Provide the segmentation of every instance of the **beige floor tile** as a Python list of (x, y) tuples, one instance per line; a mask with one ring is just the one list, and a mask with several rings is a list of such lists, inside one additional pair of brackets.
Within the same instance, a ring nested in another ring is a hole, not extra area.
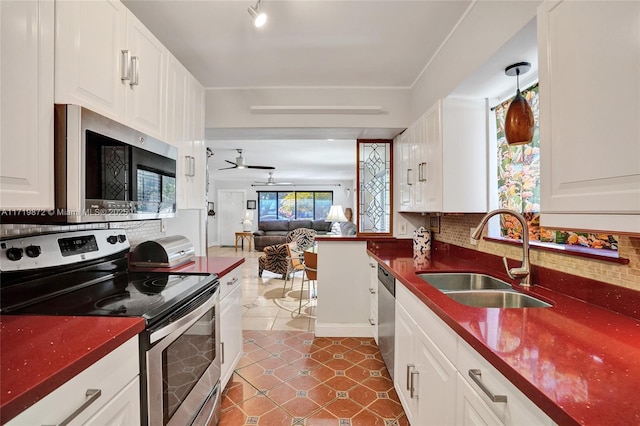
[(291, 290), (291, 280), (288, 281), (284, 299), (282, 296), (284, 281), (281, 276), (267, 271), (263, 271), (263, 277), (258, 277), (258, 259), (263, 253), (248, 250), (235, 252), (234, 247), (209, 247), (208, 256), (244, 257), (245, 261), (241, 266), (241, 271), (243, 330), (292, 330), (313, 331), (315, 327), (315, 300), (309, 305), (307, 291), (302, 292), (303, 304), (300, 316), (298, 312), (300, 293), (301, 274), (297, 274), (294, 281), (295, 287)]
[(246, 316), (242, 318), (243, 330), (272, 330), (275, 321), (275, 317), (246, 317)]

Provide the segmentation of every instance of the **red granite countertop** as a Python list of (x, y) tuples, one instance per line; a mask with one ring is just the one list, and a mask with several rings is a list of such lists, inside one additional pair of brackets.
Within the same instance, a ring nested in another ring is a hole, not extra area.
[(126, 318), (50, 316), (15, 316), (5, 315), (0, 317), (0, 421), (3, 424), (134, 336), (144, 330), (144, 320), (140, 318)]
[(143, 270), (153, 272), (174, 272), (197, 273), (213, 273), (217, 274), (219, 278), (227, 274), (246, 261), (241, 257), (207, 257), (199, 256), (194, 258), (194, 261), (190, 262), (178, 267), (172, 268), (154, 268), (150, 269), (146, 268), (137, 268), (131, 267), (130, 270), (135, 271), (139, 271)]
[[(510, 281), (505, 274), (499, 258), (467, 249), (449, 251), (450, 245), (437, 245), (430, 257), (414, 263), (411, 248), (380, 244), (369, 244), (368, 251), (379, 262), (387, 265), (399, 282), (412, 292), (558, 424), (615, 425), (640, 424), (640, 404), (637, 399), (640, 388), (640, 321), (637, 317), (639, 303), (638, 292), (619, 288), (566, 274), (551, 273), (540, 268), (534, 269), (533, 280), (537, 285), (529, 291), (520, 290), (552, 303), (553, 307), (524, 309), (474, 308), (457, 303), (417, 276), (415, 272), (480, 272)], [(613, 311), (615, 307), (611, 300), (598, 300), (600, 306), (580, 300), (581, 293), (587, 295), (614, 294), (620, 299), (621, 311), (626, 313), (630, 305), (635, 305), (627, 316)], [(564, 287), (573, 288), (571, 297), (562, 291)], [(472, 254), (470, 258), (458, 256), (463, 250)]]

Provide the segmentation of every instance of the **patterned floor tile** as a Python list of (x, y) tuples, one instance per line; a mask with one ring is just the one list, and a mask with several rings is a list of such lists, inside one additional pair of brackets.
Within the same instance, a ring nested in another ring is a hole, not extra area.
[(223, 394), (221, 426), (267, 425), (318, 426), (408, 426), (408, 422), (400, 404), (392, 382), (381, 358), (377, 347), (372, 339), (345, 338), (314, 338), (313, 333), (298, 331), (274, 331), (248, 330), (243, 333), (245, 339), (243, 356)]

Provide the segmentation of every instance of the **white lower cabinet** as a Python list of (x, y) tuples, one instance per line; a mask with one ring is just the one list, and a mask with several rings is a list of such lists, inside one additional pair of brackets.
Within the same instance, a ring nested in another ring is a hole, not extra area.
[[(415, 296), (402, 285), (396, 285), (396, 303), (395, 370), (394, 385), (410, 424), (417, 426), (439, 425), (554, 425), (553, 421), (534, 404), (495, 368), (462, 339)], [(489, 394), (498, 396), (496, 401), (490, 399)]]
[(225, 388), (241, 356), (243, 347), (242, 328), (242, 291), (240, 275), (241, 271), (239, 267), (220, 278), (220, 324), (221, 336), (220, 336), (222, 360), (221, 367), (221, 389)]
[(111, 425), (126, 426), (140, 424), (140, 402), (138, 337), (135, 336), (65, 383), (7, 423), (7, 425), (63, 424), (76, 425)]
[(396, 285), (396, 331), (395, 370), (394, 385), (403, 406), (409, 422), (414, 425), (454, 425), (455, 415), (456, 389), (456, 368), (442, 352), (422, 328), (423, 324), (419, 324), (410, 313), (421, 307), (402, 285)]

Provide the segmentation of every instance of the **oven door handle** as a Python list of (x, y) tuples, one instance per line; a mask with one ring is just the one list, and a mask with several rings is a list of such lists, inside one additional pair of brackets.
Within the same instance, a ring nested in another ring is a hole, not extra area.
[(149, 343), (152, 344), (185, 326), (190, 326), (215, 305), (218, 295), (218, 288), (216, 287), (212, 293), (208, 293), (200, 298), (205, 299), (203, 304), (200, 300), (192, 304), (202, 303), (200, 306), (190, 311), (185, 315), (180, 317), (176, 320), (172, 321), (156, 330), (151, 332), (149, 339)]

